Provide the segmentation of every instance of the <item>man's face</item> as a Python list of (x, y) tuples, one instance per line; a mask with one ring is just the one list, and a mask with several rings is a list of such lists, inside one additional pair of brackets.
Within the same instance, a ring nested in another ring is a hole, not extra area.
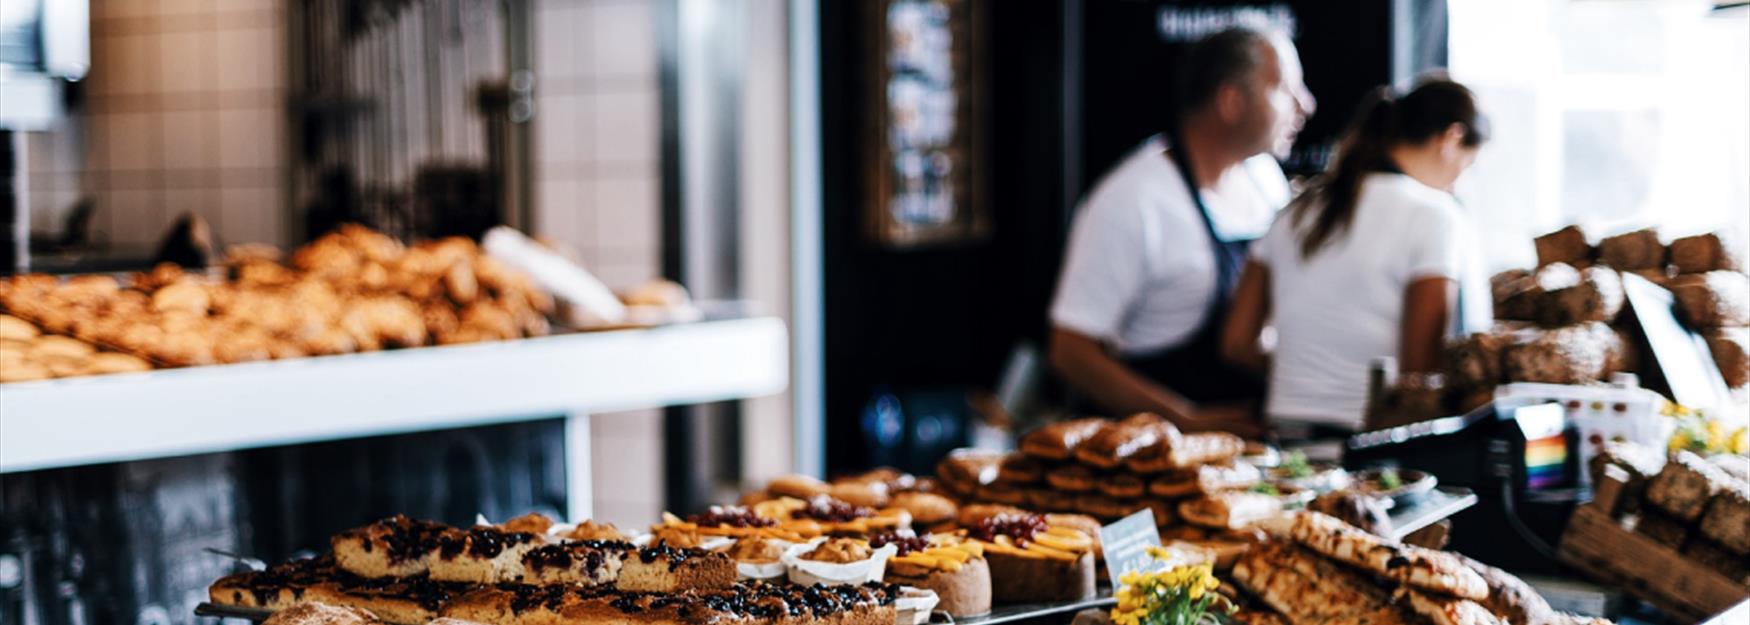
[(1299, 132), (1316, 108), (1316, 102), (1304, 82), (1297, 51), (1286, 38), (1278, 38), (1260, 50), (1261, 62), (1246, 88), (1242, 90), (1245, 103), (1238, 134), (1246, 140), (1245, 148), (1248, 155), (1269, 152), (1279, 159), (1287, 157)]

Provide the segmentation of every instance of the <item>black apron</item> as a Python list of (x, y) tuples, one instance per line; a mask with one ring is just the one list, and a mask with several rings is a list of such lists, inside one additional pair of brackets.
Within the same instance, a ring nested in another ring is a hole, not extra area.
[(1193, 402), (1233, 402), (1264, 399), (1265, 378), (1259, 373), (1227, 363), (1220, 353), (1221, 333), (1251, 240), (1225, 241), (1218, 235), (1191, 168), (1176, 136), (1169, 136), (1168, 156), (1184, 180), (1216, 254), (1217, 279), (1213, 296), (1201, 322), (1188, 341), (1177, 346), (1152, 353), (1124, 357), (1123, 361), (1135, 371)]

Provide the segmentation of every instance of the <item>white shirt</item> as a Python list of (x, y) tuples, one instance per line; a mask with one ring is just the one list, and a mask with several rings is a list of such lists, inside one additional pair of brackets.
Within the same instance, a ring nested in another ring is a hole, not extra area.
[[(1065, 260), (1050, 315), (1054, 325), (1099, 339), (1124, 355), (1145, 354), (1176, 347), (1189, 339), (1202, 323), (1216, 292), (1216, 251), (1184, 179), (1168, 156), (1164, 139), (1158, 136), (1145, 141), (1107, 174), (1084, 200), (1073, 220)], [(1254, 239), (1267, 229), (1276, 211), (1289, 200), (1289, 186), (1277, 162), (1262, 154), (1233, 169), (1214, 188), (1203, 193), (1218, 235), (1227, 241)]]
[[(1378, 356), (1398, 357), (1404, 299), (1407, 286), (1419, 278), (1444, 277), (1471, 284), (1466, 278), (1471, 267), (1469, 230), (1453, 197), (1403, 174), (1371, 174), (1363, 181), (1352, 223), (1333, 237), (1312, 258), (1302, 257), (1300, 236), (1311, 220), (1297, 227), (1291, 211), (1280, 214), (1265, 236), (1251, 247), (1252, 258), (1268, 266), (1276, 345), (1273, 353), (1266, 412), (1274, 418), (1288, 418), (1356, 429), (1361, 425), (1366, 398), (1368, 366)], [(1467, 287), (1461, 297), (1468, 302), (1479, 296)]]

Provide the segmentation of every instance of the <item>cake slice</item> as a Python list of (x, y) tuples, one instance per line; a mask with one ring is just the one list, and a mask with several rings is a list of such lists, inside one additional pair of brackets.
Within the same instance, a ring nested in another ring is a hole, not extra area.
[(340, 533), (332, 537), (331, 546), (339, 567), (350, 573), (364, 577), (404, 577), (427, 573), (432, 559), (436, 553), (440, 536), (454, 528), (440, 523), (410, 519), (403, 515), (396, 515), (365, 526)]
[(993, 603), (1004, 604), (1083, 600), (1095, 596), (1094, 553), (1097, 539), (1079, 530), (1063, 525), (1051, 525), (1044, 516), (1028, 514), (1011, 514), (984, 519), (970, 529), (970, 535), (980, 542), (991, 572)]
[(626, 553), (615, 584), (620, 591), (675, 592), (681, 590), (727, 588), (734, 585), (737, 575), (735, 563), (727, 554), (695, 548), (689, 549), (676, 548), (661, 544)]

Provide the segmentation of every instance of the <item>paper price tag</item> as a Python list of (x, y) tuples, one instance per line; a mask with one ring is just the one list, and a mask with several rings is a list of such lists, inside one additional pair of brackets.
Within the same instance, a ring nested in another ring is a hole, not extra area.
[(1102, 526), (1098, 532), (1110, 579), (1115, 587), (1124, 573), (1130, 571), (1149, 571), (1159, 566), (1147, 553), (1147, 548), (1162, 545), (1152, 510), (1145, 508), (1109, 525)]

